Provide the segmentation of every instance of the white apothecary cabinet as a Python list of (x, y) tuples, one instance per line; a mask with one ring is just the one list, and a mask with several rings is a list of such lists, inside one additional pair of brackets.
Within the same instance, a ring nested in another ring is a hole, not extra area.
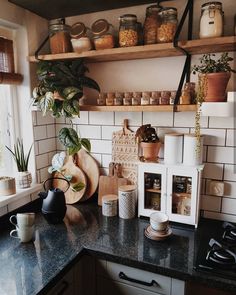
[(162, 212), (166, 213), (171, 221), (197, 226), (199, 217), (199, 208), (200, 190), (201, 172), (204, 166), (203, 165), (197, 166), (186, 166), (182, 164), (174, 165), (167, 165), (163, 163), (144, 163), (140, 162), (138, 170), (138, 215), (149, 217), (152, 212)]

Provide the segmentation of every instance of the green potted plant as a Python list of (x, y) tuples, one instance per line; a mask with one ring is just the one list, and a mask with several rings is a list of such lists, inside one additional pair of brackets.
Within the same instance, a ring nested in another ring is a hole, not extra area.
[(22, 139), (17, 139), (16, 144), (15, 142), (13, 150), (6, 146), (6, 148), (10, 151), (17, 166), (18, 172), (18, 184), (19, 188), (29, 188), (32, 182), (32, 176), (28, 169), (29, 158), (31, 153), (32, 147), (33, 146), (32, 144), (28, 152), (25, 155), (23, 141)]
[(140, 146), (142, 151), (142, 155), (140, 159), (144, 161), (156, 162), (158, 158), (158, 154), (161, 146), (161, 143), (157, 135), (156, 130), (155, 128), (150, 125), (152, 124), (146, 124), (138, 128), (135, 135), (136, 139)]
[(229, 57), (228, 52), (226, 52), (221, 54), (221, 55), (218, 59), (214, 59), (215, 54), (204, 54), (200, 59), (200, 65), (194, 65), (192, 69), (193, 74), (199, 73), (198, 86), (199, 86), (197, 100), (198, 103), (202, 103), (203, 101), (208, 102), (224, 102), (226, 99), (226, 88), (232, 72), (236, 73), (236, 71), (231, 68), (230, 63), (234, 58)]

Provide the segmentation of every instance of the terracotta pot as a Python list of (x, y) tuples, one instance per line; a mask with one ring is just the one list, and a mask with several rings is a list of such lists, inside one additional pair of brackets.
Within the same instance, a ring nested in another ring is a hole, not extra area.
[(226, 101), (227, 97), (226, 96), (226, 88), (231, 75), (231, 73), (229, 72), (221, 72), (219, 73), (210, 73), (206, 75), (207, 79), (207, 92), (205, 98), (205, 102), (222, 102)]
[(142, 154), (145, 161), (152, 161), (156, 162), (158, 158), (158, 154), (161, 146), (161, 143), (159, 142), (141, 142), (140, 145), (142, 149)]

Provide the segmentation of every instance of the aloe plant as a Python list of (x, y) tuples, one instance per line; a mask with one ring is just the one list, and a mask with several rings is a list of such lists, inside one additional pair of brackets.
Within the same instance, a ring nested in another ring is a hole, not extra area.
[(28, 153), (25, 154), (24, 149), (23, 140), (18, 138), (14, 146), (13, 150), (12, 150), (7, 146), (5, 146), (10, 152), (12, 155), (15, 162), (16, 162), (17, 168), (19, 172), (23, 172), (28, 171), (28, 164), (31, 151), (32, 150), (33, 144), (31, 146), (28, 152)]

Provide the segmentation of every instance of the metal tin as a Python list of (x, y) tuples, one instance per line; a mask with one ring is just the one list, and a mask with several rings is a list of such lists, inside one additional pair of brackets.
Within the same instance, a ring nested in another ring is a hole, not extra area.
[(105, 216), (112, 217), (117, 215), (118, 200), (118, 196), (117, 195), (109, 194), (111, 195), (107, 195), (103, 196), (102, 201), (102, 212), (103, 216)]

